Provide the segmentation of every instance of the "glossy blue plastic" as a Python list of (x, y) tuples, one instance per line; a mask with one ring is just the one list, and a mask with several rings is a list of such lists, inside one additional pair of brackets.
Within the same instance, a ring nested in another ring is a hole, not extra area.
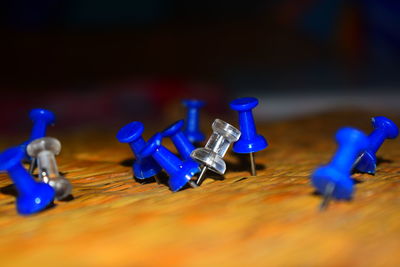
[(368, 142), (367, 136), (359, 130), (352, 128), (341, 128), (336, 135), (336, 141), (338, 145), (338, 148), (330, 163), (317, 169), (313, 174), (311, 179), (314, 186), (320, 193), (324, 194), (328, 184), (334, 184), (334, 190), (331, 197), (341, 200), (351, 200), (354, 190), (353, 181), (351, 178), (351, 174), (352, 166), (360, 152), (366, 149)]
[(139, 152), (146, 146), (146, 143), (142, 136), (144, 129), (144, 125), (140, 122), (135, 121), (130, 123), (126, 125), (120, 129), (116, 136), (119, 142), (129, 144), (134, 155), (136, 159), (133, 165), (133, 170), (134, 176), (138, 179), (145, 179), (154, 176), (159, 173), (162, 169), (152, 157), (142, 157)]
[(369, 144), (367, 148), (360, 156), (355, 164), (354, 169), (360, 172), (374, 174), (376, 170), (376, 166), (377, 162), (376, 153), (386, 139), (393, 139), (397, 137), (399, 133), (399, 129), (394, 122), (387, 118), (382, 116), (372, 118), (372, 124), (374, 129), (368, 137)]
[(169, 177), (169, 183), (170, 187), (173, 192), (179, 191), (194, 175), (200, 171), (197, 163), (192, 160), (188, 160), (182, 161), (166, 148), (162, 144), (162, 135), (158, 133), (148, 140), (147, 144), (141, 152), (142, 157), (152, 156), (164, 169), (168, 173)]
[(186, 117), (184, 133), (192, 143), (196, 142), (200, 142), (204, 141), (205, 137), (205, 135), (200, 131), (199, 124), (200, 108), (202, 108), (205, 104), (203, 101), (199, 100), (190, 99), (188, 100), (183, 100), (183, 104), (187, 109), (187, 117)]
[(179, 120), (165, 129), (161, 134), (163, 138), (168, 137), (169, 137), (175, 146), (181, 157), (185, 160), (192, 160), (190, 156), (191, 152), (195, 149), (194, 145), (190, 142), (186, 135), (182, 132), (182, 128), (184, 125), (184, 120)]
[(47, 127), (55, 123), (55, 117), (54, 113), (48, 110), (44, 109), (32, 109), (29, 114), (30, 119), (34, 122), (33, 127), (31, 133), (30, 139), (31, 141), (36, 139), (41, 138), (46, 136)]
[(38, 212), (44, 209), (53, 202), (55, 195), (55, 191), (50, 185), (40, 182), (36, 182), (34, 179), (22, 165), (21, 161), (25, 154), (24, 150), (19, 147), (15, 147), (3, 151), (0, 155), (0, 170), (7, 171), (9, 176), (13, 181), (18, 193), (17, 201), (16, 202), (17, 210), (20, 214), (27, 215)]
[[(28, 144), (32, 141), (36, 139), (41, 138), (46, 136), (47, 128), (50, 125), (54, 124), (55, 120), (55, 116), (54, 113), (48, 110), (39, 108), (37, 109), (32, 109), (29, 114), (30, 119), (33, 121), (33, 125), (29, 139), (20, 145), (23, 150), (25, 150)], [(25, 159), (29, 159), (30, 158), (25, 152)]]
[(233, 151), (237, 153), (250, 153), (259, 151), (265, 149), (268, 145), (268, 144), (265, 138), (257, 133), (252, 111), (258, 104), (258, 99), (250, 97), (246, 97), (244, 98), (239, 98), (234, 100), (230, 103), (230, 107), (234, 110), (238, 111), (239, 119), (239, 124), (241, 135), (238, 141), (233, 144)]

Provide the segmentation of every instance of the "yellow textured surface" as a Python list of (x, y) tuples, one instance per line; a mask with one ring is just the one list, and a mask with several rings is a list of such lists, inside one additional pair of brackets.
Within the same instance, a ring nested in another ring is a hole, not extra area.
[[(213, 179), (207, 179), (200, 188), (173, 193), (164, 185), (154, 183), (142, 185), (133, 180), (130, 166), (120, 163), (132, 157), (129, 147), (116, 141), (113, 132), (99, 134), (84, 132), (71, 135), (57, 136), (63, 143), (64, 150), (58, 160), (60, 169), (73, 184), (73, 201), (57, 202), (55, 207), (33, 216), (23, 217), (16, 213), (11, 183), (6, 174), (0, 174), (0, 233), (0, 258), (3, 266), (41, 266), (133, 266), (334, 266), (400, 266), (400, 145), (398, 140), (388, 140), (377, 154), (383, 159), (375, 176), (363, 174), (353, 175), (359, 181), (353, 202), (333, 202), (328, 210), (322, 213), (317, 211), (320, 200), (309, 183), (309, 175), (317, 166), (329, 161), (336, 148), (333, 137), (338, 127), (347, 125), (361, 128), (367, 132), (371, 130), (369, 114), (338, 113), (317, 116), (298, 120), (258, 126), (260, 132), (268, 139), (270, 146), (255, 156), (260, 169), (257, 177), (249, 177), (247, 164), (230, 151), (227, 156), (228, 169), (224, 180), (217, 180), (218, 176), (208, 173)], [(3, 142), (4, 147), (11, 144)]]

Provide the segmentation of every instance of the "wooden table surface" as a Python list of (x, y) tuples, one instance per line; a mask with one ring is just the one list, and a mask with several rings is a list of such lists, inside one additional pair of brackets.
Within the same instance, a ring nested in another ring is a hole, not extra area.
[[(329, 161), (335, 151), (334, 134), (340, 126), (355, 126), (367, 132), (371, 131), (370, 118), (373, 114), (350, 112), (325, 114), (296, 120), (258, 125), (259, 130), (267, 139), (271, 146), (256, 155), (259, 170), (257, 177), (249, 177), (247, 162), (230, 151), (226, 158), (228, 167), (224, 179), (210, 173), (201, 187), (173, 193), (163, 184), (150, 183), (142, 185), (132, 179), (130, 163), (132, 154), (128, 146), (117, 142), (113, 131), (94, 132), (88, 131), (61, 134), (57, 137), (63, 142), (63, 150), (58, 159), (60, 169), (73, 184), (73, 200), (61, 202), (57, 201), (56, 206), (38, 214), (26, 217), (17, 215), (15, 208), (15, 193), (11, 182), (6, 174), (0, 174), (0, 255), (2, 266), (68, 266), (307, 266), (400, 266), (400, 141), (388, 140), (378, 153), (380, 160), (376, 175), (358, 174), (353, 175), (358, 181), (354, 198), (352, 202), (333, 202), (326, 212), (318, 212), (317, 208), (321, 200), (310, 184), (309, 175), (316, 167)], [(12, 144), (2, 137), (1, 144), (4, 148)], [(398, 123), (398, 116), (390, 116)]]

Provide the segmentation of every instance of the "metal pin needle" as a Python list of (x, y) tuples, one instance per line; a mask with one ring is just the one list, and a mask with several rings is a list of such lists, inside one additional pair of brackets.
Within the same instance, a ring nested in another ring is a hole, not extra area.
[(256, 168), (255, 164), (254, 153), (252, 152), (251, 151), (250, 156), (251, 170), (251, 174), (252, 176), (256, 176), (257, 175), (256, 172)]
[(206, 166), (202, 166), (201, 170), (200, 175), (199, 175), (196, 183), (198, 184), (196, 185), (201, 185), (201, 184), (203, 180), (204, 175), (207, 169), (207, 168)]
[(329, 205), (330, 202), (332, 198), (333, 193), (335, 188), (335, 184), (331, 182), (326, 185), (326, 186), (324, 194), (323, 199), (320, 205), (319, 210), (322, 211), (326, 210)]
[(34, 171), (36, 167), (37, 163), (37, 162), (36, 158), (31, 158), (29, 169), (29, 173), (32, 174), (33, 174)]

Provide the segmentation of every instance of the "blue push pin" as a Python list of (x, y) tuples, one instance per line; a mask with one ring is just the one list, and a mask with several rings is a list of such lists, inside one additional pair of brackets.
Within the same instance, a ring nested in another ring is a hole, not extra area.
[(239, 123), (241, 135), (238, 141), (233, 144), (233, 151), (237, 153), (247, 153), (250, 155), (251, 171), (252, 176), (256, 176), (256, 170), (254, 157), (254, 153), (262, 150), (266, 148), (268, 144), (265, 138), (257, 133), (252, 111), (258, 104), (258, 99), (250, 97), (245, 97), (243, 98), (239, 98), (234, 100), (230, 103), (230, 107), (234, 110), (238, 111), (239, 117)]
[(323, 194), (324, 198), (320, 206), (320, 210), (325, 210), (329, 204), (330, 200), (333, 198), (340, 200), (351, 200), (354, 189), (353, 186), (353, 181), (351, 178), (351, 173), (353, 164), (360, 153), (368, 147), (368, 139), (366, 135), (357, 129), (351, 128), (341, 128), (336, 134), (336, 141), (338, 145), (338, 148), (332, 160), (326, 165), (318, 168), (311, 177), (312, 183), (319, 193)]
[(50, 185), (40, 182), (36, 182), (33, 178), (24, 168), (21, 162), (25, 154), (24, 150), (19, 147), (15, 147), (3, 151), (0, 155), (0, 169), (8, 172), (8, 174), (13, 181), (18, 193), (16, 205), (17, 205), (17, 210), (20, 214), (27, 215), (38, 212), (46, 208), (54, 199), (55, 195), (55, 191)]
[(144, 179), (152, 177), (158, 174), (162, 169), (152, 157), (142, 157), (139, 152), (146, 146), (146, 143), (142, 136), (144, 129), (144, 125), (140, 122), (135, 121), (126, 125), (120, 129), (116, 136), (120, 143), (129, 143), (132, 151), (136, 158), (133, 167), (134, 176), (138, 179)]
[(162, 140), (162, 136), (159, 132), (147, 142), (147, 144), (140, 153), (142, 157), (152, 156), (158, 163), (167, 172), (170, 177), (169, 182), (170, 187), (173, 192), (179, 191), (184, 185), (188, 184), (193, 187), (197, 187), (197, 184), (193, 181), (191, 179), (194, 175), (200, 171), (197, 163), (191, 160), (182, 161), (166, 148), (161, 144)]
[[(39, 108), (37, 109), (32, 109), (29, 114), (30, 119), (33, 121), (33, 126), (31, 132), (30, 138), (25, 142), (22, 145), (23, 149), (26, 151), (26, 148), (29, 143), (34, 140), (45, 137), (46, 136), (47, 128), (50, 125), (54, 124), (55, 120), (55, 116), (54, 113), (48, 110)], [(32, 174), (37, 164), (36, 160), (35, 159), (28, 156), (26, 152), (25, 151), (25, 159), (30, 159), (30, 163), (29, 172)]]
[(203, 101), (199, 100), (189, 99), (191, 100), (183, 100), (183, 104), (187, 109), (186, 125), (185, 126), (184, 133), (192, 143), (198, 142), (202, 142), (205, 138), (205, 135), (200, 131), (199, 126), (199, 115), (200, 108), (202, 108), (205, 104)]
[(354, 165), (354, 169), (360, 172), (374, 174), (376, 169), (377, 162), (376, 153), (386, 139), (393, 139), (397, 137), (399, 133), (399, 129), (394, 122), (387, 118), (382, 116), (372, 118), (372, 124), (374, 129), (368, 137), (369, 143), (367, 148), (359, 157)]
[(163, 138), (168, 137), (171, 139), (177, 150), (182, 158), (182, 159), (187, 160), (191, 160), (193, 159), (189, 156), (195, 148), (194, 146), (189, 140), (186, 135), (182, 132), (182, 128), (184, 124), (184, 120), (179, 120), (164, 130), (161, 134)]
[(30, 119), (34, 122), (33, 127), (31, 132), (30, 141), (32, 141), (36, 139), (41, 138), (46, 136), (47, 127), (50, 125), (54, 124), (55, 120), (55, 116), (54, 113), (48, 110), (44, 109), (32, 109), (29, 114)]

